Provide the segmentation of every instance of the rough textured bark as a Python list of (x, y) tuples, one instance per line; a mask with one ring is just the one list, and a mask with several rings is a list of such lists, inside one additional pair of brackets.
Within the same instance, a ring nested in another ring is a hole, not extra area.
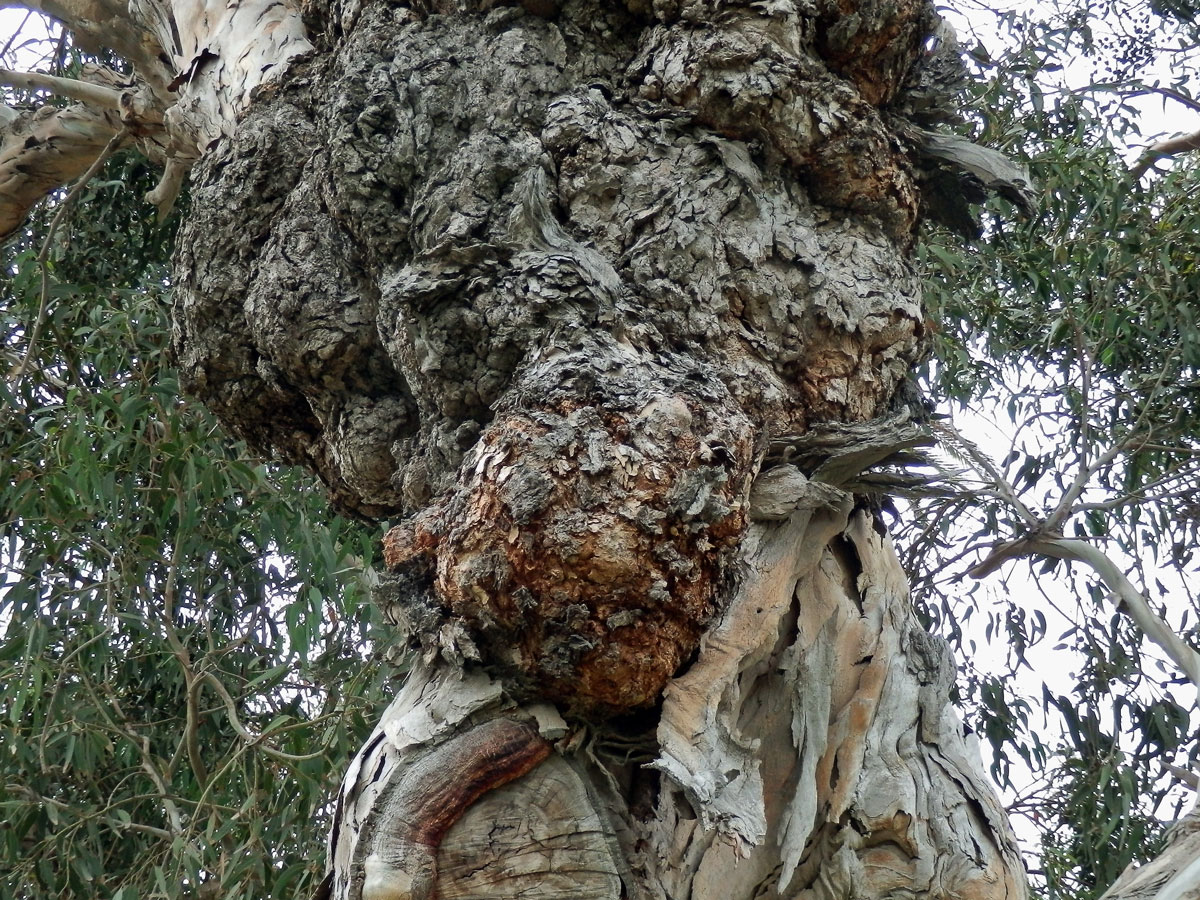
[[(347, 783), (333, 849), (333, 897), (428, 896), (434, 870), (440, 895), (543, 897), (563, 890), (563, 870), (592, 872), (589, 896), (1020, 897), (1025, 889), (1006, 824), (947, 705), (951, 669), (939, 644), (915, 627), (895, 560), (850, 496), (773, 468), (769, 448), (821, 425), (895, 419), (894, 398), (922, 344), (920, 294), (904, 256), (919, 209), (912, 162), (880, 110), (918, 57), (929, 14), (923, 5), (860, 9), (858, 33), (877, 42), (857, 55), (831, 24), (838, 11), (656, 8), (652, 15), (578, 2), (547, 19), (510, 6), (469, 13), (369, 7), (345, 13), (316, 40), (330, 51), (296, 65), (271, 99), (253, 104), (239, 130), (200, 163), (179, 268), (177, 349), (193, 388), (246, 438), (318, 470), (341, 506), (366, 517), (405, 516), (384, 540), (389, 573), (379, 596), (425, 661)], [(479, 801), (424, 851), (378, 849), (397, 822), (421, 818), (410, 782), (427, 769), (469, 783), (487, 780), (488, 755), (470, 761), (455, 749), (486, 722), (526, 719), (529, 703), (553, 701), (571, 724), (554, 748), (561, 793), (527, 775)], [(777, 508), (772, 519), (752, 523), (751, 485), (770, 472)], [(492, 687), (475, 703), (454, 686), (462, 664)], [(431, 860), (475, 857), (471, 889)], [(541, 821), (557, 822), (558, 844), (528, 836)], [(406, 722), (434, 722), (415, 740)], [(819, 463), (852, 441), (830, 441)]]
[(927, 330), (909, 257), (930, 160), (970, 159), (967, 178), (1025, 190), (991, 155), (932, 139), (927, 35), (937, 18), (924, 0), (602, 3), (590, 0), (395, 5), (346, 0), (293, 9), (281, 3), (129, 8), (143, 35), (129, 50), (154, 103), (127, 116), (178, 169), (194, 164), (192, 209), (176, 260), (176, 351), (186, 381), (238, 435), (320, 474), (337, 505), (366, 519), (399, 521), (388, 533), (378, 601), (410, 638), (416, 662), (405, 687), (348, 773), (339, 799), (326, 889), (331, 897), (1021, 898), (1026, 888), (1009, 829), (947, 698), (953, 671), (944, 647), (915, 624), (900, 571), (876, 517), (852, 496), (855, 476), (918, 440), (901, 390)]
[[(744, 577), (725, 612), (709, 632), (696, 664), (670, 684), (656, 730), (577, 725), (570, 729), (551, 711), (516, 707), (504, 687), (478, 672), (465, 678), (443, 661), (417, 667), (345, 783), (334, 833), (335, 896), (389, 897), (370, 886), (409, 883), (402, 864), (387, 878), (375, 867), (361, 893), (354, 864), (388, 816), (404, 816), (404, 807), (379, 800), (467, 723), (490, 716), (527, 715), (554, 745), (557, 769), (515, 781), (468, 810), (435, 849), (440, 861), (474, 860), (468, 884), (439, 882), (439, 896), (508, 897), (808, 898), (913, 896), (978, 898), (1024, 896), (1023, 879), (1004, 816), (945, 697), (954, 673), (945, 649), (913, 620), (899, 564), (868, 513), (854, 511), (851, 496), (793, 475), (781, 498), (794, 510), (785, 520), (756, 521), (745, 536)], [(554, 842), (530, 835), (547, 820), (559, 823)], [(444, 777), (466, 782), (473, 770), (466, 765)], [(463, 866), (439, 864), (444, 880)], [(504, 771), (482, 761), (483, 771)], [(561, 829), (572, 818), (581, 826)]]

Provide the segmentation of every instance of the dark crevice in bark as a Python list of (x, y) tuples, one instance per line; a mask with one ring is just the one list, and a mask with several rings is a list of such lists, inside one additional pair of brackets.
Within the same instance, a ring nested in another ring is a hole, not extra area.
[(859, 580), (863, 573), (863, 565), (856, 548), (852, 542), (839, 537), (832, 541), (829, 548), (831, 553), (835, 555), (841, 563), (840, 568), (843, 574), (843, 588), (861, 611), (863, 607), (863, 598), (859, 586)]

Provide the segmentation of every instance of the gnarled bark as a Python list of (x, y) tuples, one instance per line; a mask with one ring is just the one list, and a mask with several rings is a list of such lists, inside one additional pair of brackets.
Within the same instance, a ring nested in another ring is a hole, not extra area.
[[(147, 104), (125, 104), (122, 119), (179, 171), (195, 163), (192, 210), (176, 254), (175, 345), (184, 379), (230, 428), (264, 450), (314, 469), (341, 508), (371, 520), (392, 519), (379, 602), (410, 637), (416, 662), (408, 682), (347, 775), (338, 804), (327, 890), (335, 898), (512, 897), (1022, 898), (1026, 889), (1010, 832), (947, 700), (952, 668), (942, 646), (914, 623), (901, 574), (877, 520), (840, 486), (917, 440), (901, 392), (927, 329), (908, 253), (921, 207), (921, 147), (936, 145), (896, 117), (915, 103), (933, 10), (926, 2), (652, 2), (311, 3), (302, 11), (276, 3), (168, 7), (138, 1), (128, 13), (140, 30), (128, 49)], [(64, 4), (57, 9), (95, 40), (116, 7)], [(1021, 180), (973, 153), (970, 177)]]
[[(554, 742), (552, 761), (469, 808), (427, 852), (438, 860), (438, 896), (505, 897), (805, 898), (954, 897), (1020, 898), (1026, 893), (1011, 834), (978, 759), (947, 699), (954, 672), (945, 647), (915, 623), (899, 563), (868, 512), (853, 512), (849, 494), (811, 482), (790, 497), (793, 512), (785, 521), (755, 521), (745, 539), (744, 577), (689, 670), (669, 685), (657, 728), (633, 735), (608, 726), (567, 726), (551, 712), (516, 704), (507, 691), (472, 666), (469, 676), (444, 663), (418, 666), (344, 783), (333, 844), (333, 897), (408, 897), (409, 874), (398, 864), (385, 878), (379, 869), (354, 865), (392, 821), (421, 820), (413, 794), (440, 795), (507, 772), (504, 753), (464, 760), (459, 747), (489, 726), (523, 719), (524, 758)], [(399, 787), (429, 777), (423, 792)]]

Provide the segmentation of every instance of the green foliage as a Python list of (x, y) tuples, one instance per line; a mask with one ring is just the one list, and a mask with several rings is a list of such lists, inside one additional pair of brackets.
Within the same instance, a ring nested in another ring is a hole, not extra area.
[[(88, 187), (55, 240), (47, 321), (24, 378), (2, 384), (0, 476), (0, 704), (0, 895), (25, 900), (55, 897), (136, 898), (305, 896), (321, 877), (331, 782), (363, 741), (381, 695), (376, 667), (364, 658), (373, 613), (355, 577), (375, 541), (359, 527), (329, 516), (320, 487), (298, 472), (267, 467), (224, 437), (203, 409), (183, 399), (169, 362), (168, 255), (174, 227), (159, 227), (139, 198), (156, 176), (133, 155), (121, 155)], [(44, 221), (0, 251), (0, 310), (7, 370), (27, 353), (30, 327), (39, 307), (41, 278), (36, 262)]]
[[(1041, 833), (1045, 895), (1082, 900), (1100, 895), (1130, 861), (1152, 857), (1164, 821), (1177, 817), (1181, 800), (1161, 764), (1196, 765), (1194, 727), (1173, 692), (1174, 667), (1163, 665), (1087, 569), (1037, 559), (1029, 576), (1008, 568), (1005, 580), (973, 581), (965, 572), (998, 542), (1018, 538), (1034, 529), (1000, 482), (1049, 530), (1095, 542), (1148, 592), (1152, 603), (1194, 647), (1200, 642), (1195, 578), (1200, 529), (1200, 209), (1191, 198), (1200, 184), (1200, 167), (1186, 159), (1138, 183), (1129, 175), (1127, 145), (1138, 140), (1134, 98), (1147, 92), (1139, 74), (1159, 49), (1188, 36), (1169, 33), (1147, 8), (1122, 6), (1117, 27), (1104, 4), (1066, 3), (1038, 14), (1007, 15), (1010, 50), (975, 48), (980, 77), (970, 104), (983, 112), (971, 125), (975, 139), (1028, 161), (1042, 197), (1038, 219), (1020, 222), (1001, 200), (987, 212), (983, 243), (967, 247), (949, 234), (928, 234), (919, 253), (928, 277), (927, 301), (941, 328), (926, 376), (931, 393), (946, 398), (961, 429), (987, 443), (990, 423), (971, 420), (978, 410), (991, 410), (1012, 440), (982, 448), (996, 461), (996, 476), (963, 477), (959, 495), (918, 502), (914, 527), (903, 537), (919, 603), (932, 623), (971, 661), (979, 634), (1006, 647), (1000, 674), (968, 666), (959, 689), (991, 754), (992, 772), (1003, 785), (1026, 790), (1012, 809), (1027, 816)], [(1076, 71), (1091, 58), (1095, 82), (1085, 89), (1063, 86), (1061, 61), (1074, 59)], [(1195, 73), (1180, 72), (1172, 91), (1196, 85)]]

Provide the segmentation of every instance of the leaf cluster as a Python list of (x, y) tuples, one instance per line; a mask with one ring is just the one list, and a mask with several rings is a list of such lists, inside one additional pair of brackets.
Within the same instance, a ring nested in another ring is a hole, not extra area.
[[(372, 556), (373, 540), (357, 526), (327, 514), (321, 488), (299, 472), (267, 466), (224, 436), (202, 408), (183, 399), (170, 361), (167, 259), (175, 223), (157, 224), (138, 199), (156, 177), (135, 156), (119, 154), (87, 189), (55, 238), (45, 330), (23, 378), (0, 384), (0, 577), (0, 894), (22, 900), (72, 896), (104, 898), (304, 896), (321, 877), (331, 772), (341, 771), (364, 737), (381, 697), (380, 673), (368, 650), (376, 622), (355, 574)], [(36, 263), (44, 220), (0, 250), (0, 314), (6, 369), (29, 352), (28, 335), (39, 306), (41, 274)]]
[[(1031, 532), (1018, 503), (1056, 533), (1088, 540), (1105, 549), (1192, 647), (1200, 645), (1195, 579), (1200, 530), (1200, 208), (1191, 200), (1200, 184), (1200, 167), (1189, 159), (1138, 183), (1126, 163), (1142, 112), (1143, 69), (1170, 48), (1188, 45), (1189, 31), (1167, 27), (1148, 7), (1065, 4), (1000, 17), (1008, 49), (976, 47), (973, 138), (1027, 161), (1042, 195), (1039, 216), (1021, 222), (1002, 200), (988, 208), (984, 240), (968, 246), (952, 235), (930, 231), (920, 249), (932, 318), (941, 325), (925, 376), (929, 391), (945, 399), (942, 408), (995, 462), (995, 471), (961, 479), (957, 495), (916, 503), (913, 526), (901, 535), (923, 613), (969, 660), (958, 688), (991, 752), (993, 774), (1018, 795), (1012, 806), (1040, 832), (1041, 879), (1047, 897), (1091, 898), (1100, 895), (1129, 862), (1153, 856), (1164, 821), (1177, 817), (1183, 798), (1164, 774), (1163, 762), (1195, 767), (1194, 728), (1177, 692), (1177, 673), (1152, 652), (1090, 572), (1052, 560), (1035, 560), (1029, 574), (1008, 569), (1003, 581), (974, 582), (965, 572), (1000, 543)], [(1195, 88), (1194, 73), (1180, 72), (1171, 90)], [(1080, 88), (1079, 73), (1091, 65), (1092, 82)]]

